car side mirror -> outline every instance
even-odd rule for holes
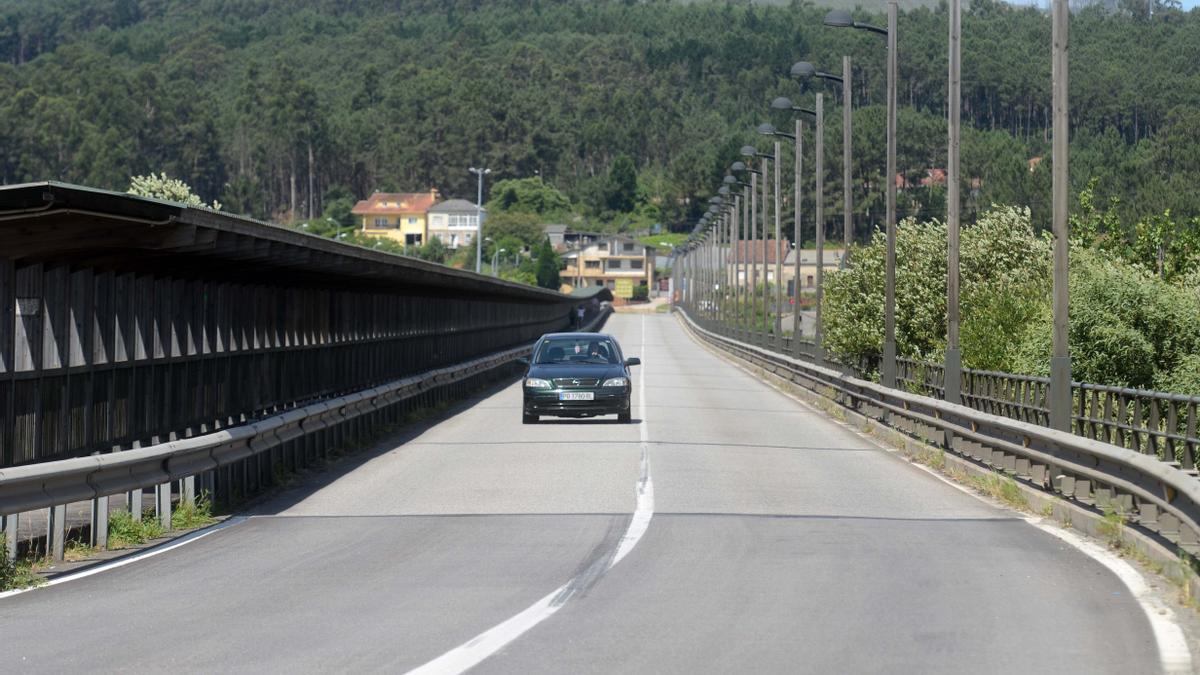
[[[526,357],[519,357],[515,360],[519,363],[526,366],[530,365],[530,358]]]
[[[640,359],[636,357],[630,357],[625,360],[625,366],[633,366],[640,365],[641,363]]]

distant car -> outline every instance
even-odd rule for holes
[[[534,346],[523,382],[523,403],[522,420],[524,424],[536,423],[542,415],[577,418],[616,414],[620,422],[631,422],[631,380],[629,367],[640,364],[639,358],[625,358],[617,341],[611,335],[592,333],[554,333],[543,335]]]

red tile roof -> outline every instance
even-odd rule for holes
[[[368,199],[359,201],[352,210],[354,215],[398,214],[425,214],[437,201],[438,194],[436,190],[422,193],[373,193]]]

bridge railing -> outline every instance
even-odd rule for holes
[[[772,345],[764,347],[711,331],[683,310],[684,324],[699,338],[771,373],[866,416],[1026,483],[1098,511],[1116,511],[1132,524],[1173,544],[1194,556],[1200,553],[1200,481],[1194,468],[1196,399],[1089,385],[1077,386],[1076,433],[1056,431],[1044,424],[1045,384],[1040,378],[1010,378],[998,373],[971,373],[971,399],[964,393],[964,405],[951,404],[929,394],[937,389],[937,366],[922,371],[919,363],[905,362],[905,386],[895,389],[784,353]]]
[[[342,243],[242,217],[185,205],[56,183],[0,187],[0,459],[0,470],[8,477],[38,472],[32,465],[67,460],[123,467],[150,447],[162,447],[288,415],[295,411],[531,344],[540,334],[567,328],[576,299],[559,293]],[[282,458],[261,459],[262,455],[207,475],[207,489],[219,500],[233,499],[268,483]],[[0,528],[12,535],[11,507],[3,506],[11,484],[0,478]],[[142,495],[132,492],[128,499],[140,516]],[[156,505],[173,496],[169,488]]]
[[[1200,397],[1158,391],[1110,386],[1074,381],[1072,385],[1072,433],[1153,456],[1187,470],[1195,469],[1200,443],[1198,428],[1200,421]],[[1047,398],[1049,378],[992,371],[963,369],[962,396],[963,404],[981,411],[1044,426],[1050,425]],[[944,399],[944,372],[941,364],[902,358],[898,360],[898,381],[905,390]]]

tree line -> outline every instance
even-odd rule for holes
[[[814,86],[804,91],[788,75],[790,63],[803,59],[836,73],[843,53],[853,57],[855,224],[863,238],[883,219],[884,51],[879,35],[822,27],[823,9],[799,2],[771,7],[731,2],[692,3],[561,0],[423,0],[399,3],[377,0],[0,0],[0,182],[52,179],[123,190],[131,176],[161,171],[185,181],[206,201],[219,200],[227,210],[278,220],[313,220],[375,190],[423,190],[435,185],[447,196],[474,197],[475,185],[467,166],[488,166],[496,179],[538,177],[566,194],[574,213],[601,221],[632,212],[679,230],[695,219],[743,143],[771,147],[752,128],[771,118],[768,101],[782,94],[809,106]],[[1113,10],[1088,6],[1072,16],[1072,194],[1088,186],[1126,227],[1168,213],[1173,222],[1190,222],[1200,209],[1200,68],[1200,13],[1161,3],[1126,1]],[[969,222],[996,203],[1029,206],[1034,227],[1043,229],[1049,219],[1050,21],[1039,10],[976,0],[964,16],[963,210]],[[926,219],[944,213],[944,186],[920,179],[945,164],[946,10],[942,7],[909,10],[900,17],[899,165],[912,186],[901,192],[901,214]],[[840,93],[827,89],[826,213],[840,221]],[[883,15],[861,12],[861,20],[883,24]],[[791,160],[783,162],[785,184],[790,184]]]

